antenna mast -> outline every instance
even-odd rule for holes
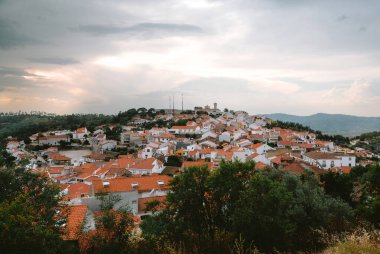
[[[172,110],[174,116],[175,110],[175,105],[174,100],[175,102],[175,97],[173,94],[173,99],[172,104],[173,102],[173,108],[172,106],[173,112]]]
[[[181,94],[182,98],[182,114],[184,112],[183,101],[183,94]]]

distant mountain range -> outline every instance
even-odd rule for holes
[[[299,123],[303,125],[308,126],[313,129],[322,131],[324,134],[337,135],[337,134],[345,136],[352,137],[365,133],[373,131],[380,131],[380,117],[362,117],[349,115],[337,114],[330,114],[320,113],[308,116],[300,116],[284,114],[280,113],[274,114],[266,114],[264,115],[274,120],[277,120],[285,122],[292,122]]]

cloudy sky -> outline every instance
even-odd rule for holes
[[[180,94],[184,95],[185,108],[208,105],[218,101],[219,108],[242,109],[252,113],[270,113],[279,112],[304,115],[320,112],[375,116],[380,116],[380,0],[319,0],[209,0],[138,0],[134,1],[118,0],[82,0],[78,1],[56,0],[0,0],[0,111],[37,110],[60,113],[113,113],[133,107],[147,107],[168,108],[169,96],[175,95],[176,107],[180,108]]]

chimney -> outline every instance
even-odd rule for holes
[[[217,107],[217,103],[214,103],[214,108],[216,111]]]

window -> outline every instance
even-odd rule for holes
[[[325,159],[322,163],[322,167],[326,167],[326,162]]]
[[[334,167],[335,165],[334,159],[332,162],[331,160],[331,167]]]

